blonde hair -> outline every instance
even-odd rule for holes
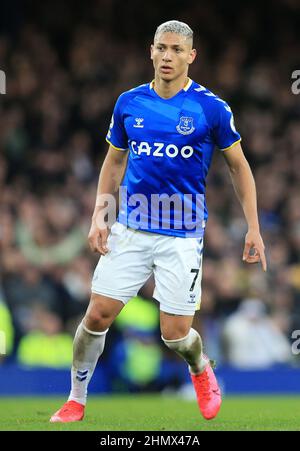
[[[155,33],[154,38],[154,42],[160,34],[169,32],[171,33],[175,33],[184,36],[188,39],[189,39],[193,42],[193,32],[192,30],[186,23],[175,20],[172,20],[165,22],[158,26]]]

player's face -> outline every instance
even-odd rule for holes
[[[192,48],[191,41],[184,36],[174,33],[167,32],[169,33],[163,33],[156,37],[153,45],[151,45],[151,57],[155,71],[155,75],[166,81],[170,81],[176,79],[181,76],[186,76],[188,71],[189,64],[193,62],[196,56],[196,50]]]

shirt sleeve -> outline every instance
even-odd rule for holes
[[[213,135],[215,143],[220,150],[223,151],[228,149],[241,140],[241,136],[237,131],[234,124],[234,118],[231,109],[227,103],[220,99],[216,99],[216,107],[214,124],[213,129]]]
[[[124,97],[121,95],[118,99],[115,105],[113,113],[109,127],[106,137],[106,141],[116,149],[122,151],[128,150],[128,139],[124,124],[123,116],[124,112]]]

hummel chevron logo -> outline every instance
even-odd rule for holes
[[[77,373],[76,378],[78,381],[83,381],[87,379],[88,374],[88,370],[83,371],[79,371],[78,369]]]
[[[142,128],[145,126],[141,123],[145,120],[142,118],[135,118],[136,124],[133,125],[133,127],[138,128]]]

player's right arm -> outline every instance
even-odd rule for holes
[[[108,252],[107,245],[107,240],[109,233],[108,225],[105,225],[104,217],[107,213],[107,209],[103,202],[108,194],[114,196],[117,200],[119,187],[122,181],[126,168],[128,152],[115,149],[112,145],[110,145],[101,169],[99,177],[96,199],[94,211],[92,217],[91,226],[88,237],[88,241],[91,249],[94,252],[98,252],[102,255],[104,255]]]

